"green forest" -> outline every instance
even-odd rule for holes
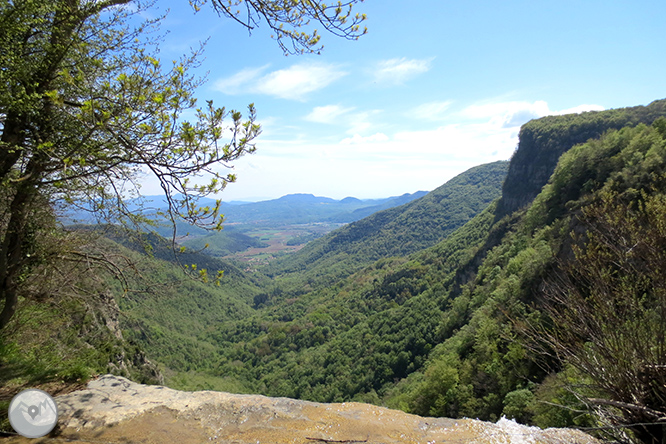
[[[139,234],[113,226],[59,228],[55,221],[44,220],[35,230],[52,230],[55,242],[75,242],[90,255],[114,258],[115,267],[97,265],[95,277],[83,272],[81,262],[64,272],[67,262],[36,265],[31,271],[35,284],[26,286],[15,319],[2,333],[0,377],[6,386],[57,380],[75,382],[106,372],[123,374],[136,380],[190,390],[211,389],[328,402],[361,401],[428,416],[469,417],[495,421],[503,416],[541,427],[577,427],[618,441],[653,442],[663,441],[666,398],[666,281],[666,100],[646,106],[533,120],[522,127],[519,147],[510,162],[498,162],[472,168],[416,201],[373,214],[311,241],[302,249],[253,272],[201,252],[174,249],[172,242],[154,233]],[[39,324],[60,333],[49,338],[33,334]],[[60,288],[44,298],[46,281]],[[38,279],[57,274],[59,279]]]
[[[87,381],[107,373],[182,390],[215,390],[326,402],[365,402],[420,415],[497,421],[504,417],[539,427],[576,427],[610,442],[666,444],[666,98],[641,106],[534,118],[521,127],[512,159],[472,167],[430,191],[376,199],[332,199],[297,193],[254,204],[223,203],[218,197],[235,179],[236,160],[253,153],[262,130],[254,103],[243,112],[197,101],[205,42],[170,63],[160,59],[164,16],[151,9],[155,3],[128,0],[0,1],[0,436],[13,433],[7,414],[11,398],[25,388],[41,388],[55,395],[83,387]],[[261,22],[285,55],[319,54],[323,47],[317,25],[342,40],[355,40],[366,34],[366,15],[355,8],[361,0],[325,4],[320,1],[253,1],[191,0],[187,6],[240,26],[249,33]],[[299,119],[314,125],[345,117],[365,124],[382,113],[339,104],[302,111]],[[432,59],[390,59],[383,62],[403,89],[402,70],[424,75],[436,62]],[[439,123],[440,115],[453,101],[402,107],[403,117]],[[507,137],[515,120],[554,113],[542,101],[497,121],[497,131]],[[238,72],[268,84],[276,73],[309,77],[266,66]],[[380,131],[370,137],[344,132],[345,141],[372,140],[374,152],[390,137]],[[146,176],[163,195],[153,200],[141,192]],[[482,104],[451,115],[487,113]],[[326,84],[348,74],[340,63]],[[479,147],[456,146],[446,150],[473,151]],[[288,130],[302,143],[294,121]],[[303,98],[293,89],[289,99]]]

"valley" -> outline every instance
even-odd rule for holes
[[[666,444],[666,102],[663,79],[666,2],[505,2],[256,0],[0,0],[0,442],[27,442],[38,431],[37,442],[199,443],[423,443],[428,442]]]
[[[232,228],[258,241],[259,246],[250,245],[247,249],[220,256],[221,258],[246,262],[251,266],[246,270],[254,270],[256,266],[268,265],[272,261],[287,254],[293,253],[300,250],[310,241],[321,237],[343,225],[339,223],[315,222],[311,223],[277,226],[255,226],[244,224],[226,224],[226,229]],[[208,253],[207,249],[211,247],[210,254],[216,257],[215,251],[219,251],[210,245],[215,245],[218,237],[214,234],[206,236],[181,238],[178,242],[182,245],[195,247],[200,245],[204,242],[210,246],[201,252]]]
[[[363,200],[350,197],[339,200],[307,194],[286,195],[278,199],[248,203],[223,203],[221,207],[225,220],[224,229],[218,232],[208,232],[198,227],[180,223],[177,227],[176,240],[178,244],[216,257],[247,262],[253,267],[266,265],[277,258],[300,250],[306,243],[319,238],[340,227],[363,218],[376,212],[396,207],[413,201],[427,194],[424,190],[414,193],[380,199],[367,199]],[[162,236],[169,237],[173,235],[172,228],[164,221],[155,226],[146,228],[147,231],[153,231]],[[165,203],[157,196],[143,198],[155,211],[164,210]],[[214,205],[213,200],[204,200],[201,204]]]
[[[94,297],[72,305],[73,321],[55,306],[29,305],[26,312],[63,327],[57,353],[70,357],[55,367],[55,358],[30,355],[29,366],[72,378],[108,369],[140,381],[161,382],[174,389],[230,391],[321,402],[366,402],[424,416],[473,417],[494,422],[504,417],[540,427],[604,427],[611,423],[630,426],[638,443],[660,436],[661,424],[652,416],[666,400],[666,376],[663,372],[666,323],[656,314],[666,310],[664,267],[666,243],[662,224],[666,217],[666,99],[644,106],[536,119],[522,126],[519,146],[511,161],[492,162],[469,169],[429,192],[385,208],[350,198],[340,201],[308,195],[292,195],[264,203],[235,205],[222,232],[208,233],[183,226],[177,228],[192,235],[178,238],[180,250],[158,232],[132,234],[118,229],[78,228],[72,233],[99,234],[88,246],[90,255],[123,258],[123,281],[107,271],[76,286],[89,288]],[[44,345],[29,334],[30,322],[17,329],[23,350],[40,350]],[[6,347],[4,372],[29,365]],[[616,407],[637,402],[646,408],[640,412]],[[113,333],[95,336],[106,325],[117,325]],[[356,219],[357,210],[378,209]],[[106,353],[118,356],[111,367]]]
[[[538,290],[548,284],[548,275],[568,249],[569,226],[575,220],[569,211],[607,189],[655,186],[633,174],[646,166],[629,166],[622,159],[639,146],[628,142],[649,131],[640,125],[666,115],[666,101],[658,101],[649,106],[534,120],[523,127],[520,147],[511,164],[497,163],[476,167],[419,199],[348,224],[304,245],[299,251],[280,257],[256,270],[267,278],[252,298],[251,316],[208,326],[196,339],[217,352],[213,361],[177,369],[171,384],[180,389],[230,387],[243,391],[323,402],[359,401],[379,404],[423,415],[499,419],[502,414],[537,425],[588,426],[595,424],[591,416],[571,417],[551,405],[567,395],[569,388],[561,384],[565,374],[577,375],[572,368],[533,355],[535,343],[510,320],[536,315],[538,304],[545,304]],[[523,195],[510,171],[525,171],[519,162],[529,162],[549,173],[530,178]],[[625,128],[622,137],[580,145],[567,156],[572,147],[615,128]],[[666,166],[666,157],[654,154],[652,160]],[[663,142],[656,142],[651,152],[663,151]],[[552,156],[552,150],[560,150],[562,158]],[[539,186],[537,197],[526,197]],[[532,151],[525,161],[523,150]],[[639,150],[647,154],[649,143]]]

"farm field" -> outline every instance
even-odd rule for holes
[[[301,249],[307,242],[323,236],[345,224],[333,223],[311,223],[307,224],[286,225],[279,227],[255,227],[244,225],[240,229],[247,235],[255,238],[268,246],[264,247],[254,247],[225,256],[223,258],[239,260],[254,265],[265,265],[278,257],[293,253]]]

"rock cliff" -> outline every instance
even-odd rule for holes
[[[584,143],[590,139],[599,137],[608,130],[637,125],[643,123],[648,125],[658,118],[666,115],[666,98],[652,102],[646,106],[640,106],[596,112],[587,112],[580,114],[571,114],[559,116],[550,116],[533,120],[523,125],[520,131],[518,148],[511,160],[507,176],[503,186],[502,197],[498,207],[498,216],[506,215],[530,203],[547,183],[554,170],[561,155],[576,145]]]
[[[273,443],[455,443],[541,443],[598,444],[596,440],[579,431],[563,429],[542,429],[522,426],[505,419],[492,423],[468,419],[425,418],[371,405],[356,403],[322,404],[283,398],[272,398],[256,395],[240,395],[209,391],[195,392],[181,392],[164,387],[138,384],[118,376],[106,375],[89,383],[87,389],[56,397],[59,411],[59,421],[54,433],[37,441],[14,436],[5,443],[39,443],[62,442],[93,443],[168,443],[189,444],[209,442],[242,444]]]

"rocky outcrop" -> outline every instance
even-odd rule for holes
[[[56,397],[59,411],[59,423],[52,435],[36,442],[121,443],[168,443],[189,444],[209,442],[242,444],[273,443],[455,443],[542,443],[597,444],[596,440],[579,431],[563,429],[541,429],[519,425],[506,419],[491,423],[468,419],[425,418],[371,405],[356,403],[324,404],[281,398],[272,398],[256,395],[241,395],[210,391],[194,392],[177,391],[161,386],[150,386],[134,383],[122,377],[107,375],[89,383],[87,389]],[[35,441],[17,437],[8,439],[7,443],[35,443]]]
[[[100,336],[114,335],[112,341],[117,345],[110,350],[109,360],[106,368],[106,372],[131,378],[153,384],[164,384],[164,378],[156,365],[149,360],[142,349],[124,339],[119,321],[120,311],[118,304],[110,291],[101,291],[96,299],[89,300],[86,308],[88,317],[91,321],[87,324],[82,322],[80,334],[84,340],[90,338],[87,343],[90,347],[99,347]]]
[[[658,118],[666,115],[666,99],[654,101],[647,106],[640,106],[596,112],[587,112],[580,114],[571,114],[559,116],[550,116],[530,121],[521,128],[518,148],[511,160],[507,176],[503,186],[502,196],[498,206],[498,219],[530,203],[547,183],[554,170],[561,155],[576,145],[601,136],[606,131],[643,123],[648,125]]]

